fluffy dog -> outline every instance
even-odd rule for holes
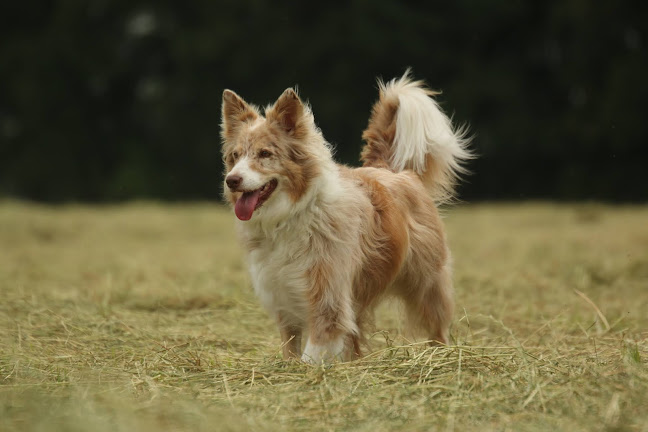
[[[388,294],[402,298],[410,318],[427,333],[430,341],[447,344],[454,305],[451,272],[451,258],[437,205],[452,198],[456,181],[464,169],[462,163],[470,157],[464,131],[454,127],[432,97],[436,95],[419,81],[413,81],[407,72],[402,78],[379,84],[380,94],[363,137],[366,143],[361,154],[363,167],[355,169],[334,162],[331,148],[316,125],[310,107],[301,101],[295,90],[289,88],[271,105],[262,110],[246,102],[233,91],[224,90],[222,110],[222,150],[225,166],[225,197],[233,205],[238,233],[246,251],[253,287],[263,305],[277,319],[285,358],[296,357],[313,364],[360,357],[365,324],[371,321],[376,303]],[[308,337],[302,354],[302,335],[305,331]]]

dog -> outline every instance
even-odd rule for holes
[[[455,187],[471,156],[464,127],[455,128],[434,99],[435,94],[420,81],[413,80],[408,70],[403,76],[385,83],[379,80],[379,95],[363,137],[365,144],[361,152],[362,167],[355,169],[336,163],[332,156],[332,148],[315,123],[311,108],[301,100],[295,89],[289,88],[272,104],[263,109],[248,103],[230,89],[223,92],[221,135],[223,160],[225,167],[224,196],[231,204],[237,218],[236,229],[246,253],[253,287],[262,304],[277,321],[285,359],[295,358],[315,364],[350,360],[362,356],[367,324],[372,322],[373,310],[379,301],[389,295],[403,299],[409,319],[427,334],[432,343],[447,344],[454,306],[450,252],[438,206],[452,200]],[[306,331],[307,340],[302,354],[302,335]]]

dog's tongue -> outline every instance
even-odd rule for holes
[[[260,190],[256,190],[251,192],[246,192],[236,201],[235,206],[235,213],[238,218],[243,221],[247,221],[251,218],[259,199],[261,192]]]

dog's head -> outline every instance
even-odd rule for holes
[[[237,217],[244,221],[250,220],[255,212],[260,215],[266,212],[284,213],[305,194],[311,182],[318,175],[318,160],[328,157],[330,160],[330,151],[315,125],[310,110],[300,99],[294,89],[287,89],[273,105],[267,107],[263,116],[258,108],[247,103],[233,91],[225,90],[223,96],[221,133],[223,142],[222,150],[225,167],[225,196],[233,205]]]

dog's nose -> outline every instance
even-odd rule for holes
[[[233,190],[236,190],[240,185],[242,181],[242,177],[238,175],[230,175],[226,177],[226,183],[229,188]]]

